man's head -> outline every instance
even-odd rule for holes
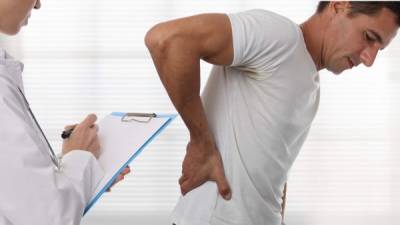
[[[22,26],[26,25],[30,16],[32,8],[39,9],[41,4],[39,0],[0,0],[0,32],[12,35],[18,33]]]
[[[367,66],[371,66],[376,58],[378,51],[386,47],[395,36],[400,24],[400,2],[320,2],[316,14],[328,22],[323,35],[321,54],[321,61],[322,67],[327,69],[333,73],[338,74],[345,70],[362,63]]]

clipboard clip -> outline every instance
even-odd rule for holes
[[[158,116],[154,113],[127,113],[121,118],[121,122],[129,122],[133,121],[143,123],[147,123],[151,121],[153,117],[154,118]]]

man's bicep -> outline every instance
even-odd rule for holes
[[[206,61],[212,64],[219,65],[231,65],[234,57],[233,42],[231,24],[229,18],[226,14],[206,14],[201,16],[203,20],[203,25],[206,32],[203,35],[200,48],[202,52],[201,53],[201,58]]]
[[[207,62],[219,65],[230,65],[233,60],[233,55],[232,34],[230,22],[228,16],[224,14],[201,14],[197,15],[178,19],[158,24],[151,29],[147,34],[145,40],[147,46],[150,50],[150,52],[155,52],[154,50],[164,54],[166,53],[181,54],[188,60],[193,57],[197,60],[201,58]]]

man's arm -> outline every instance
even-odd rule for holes
[[[205,14],[176,20],[155,25],[147,34],[145,40],[161,80],[167,91],[169,96],[190,132],[190,141],[187,147],[187,151],[182,168],[182,176],[179,181],[183,195],[209,180],[216,181],[220,194],[226,199],[230,199],[231,195],[229,186],[223,171],[222,161],[209,127],[200,96],[200,60],[202,59],[210,63],[218,65],[230,65],[233,60],[233,50],[231,26],[228,16],[223,14]]]

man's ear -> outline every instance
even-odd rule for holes
[[[340,13],[347,12],[347,10],[351,8],[351,6],[349,2],[347,1],[331,1],[328,7],[332,12],[336,14]]]

